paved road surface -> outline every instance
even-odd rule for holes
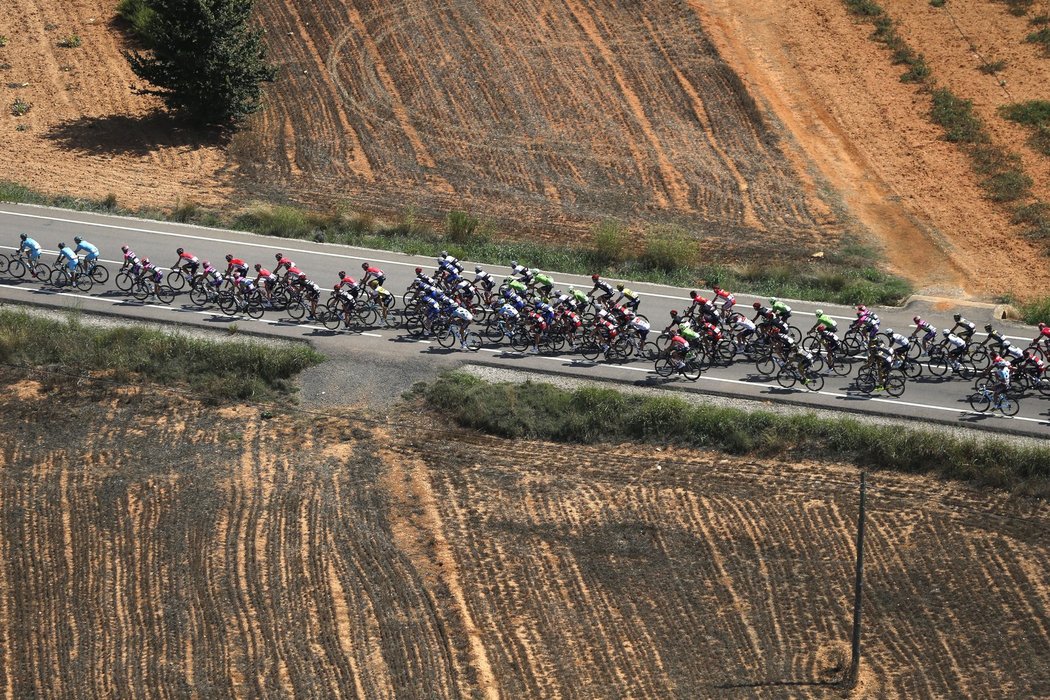
[[[485,360],[521,370],[532,370],[674,388],[850,411],[951,422],[965,426],[1050,437],[1050,398],[1033,397],[1023,400],[1020,413],[1013,418],[973,415],[966,401],[970,382],[925,376],[909,383],[902,398],[868,397],[850,391],[850,378],[828,377],[824,390],[818,393],[784,389],[755,375],[752,365],[739,365],[707,371],[695,385],[682,379],[662,380],[651,371],[651,363],[637,362],[621,365],[592,364],[570,356],[524,356],[487,346],[478,355],[443,350],[425,342],[409,342],[399,331],[386,329],[354,334],[330,331],[318,325],[296,324],[273,311],[260,320],[236,319],[237,327],[289,338],[310,339],[323,353],[383,354],[417,364],[421,357],[432,357],[437,366],[452,366],[461,361]],[[222,267],[226,252],[272,268],[275,250],[284,252],[324,288],[335,283],[340,268],[359,278],[361,261],[373,262],[388,274],[387,287],[399,295],[407,286],[417,265],[432,271],[435,260],[383,251],[258,236],[246,233],[24,205],[0,204],[0,249],[17,246],[18,234],[24,231],[46,248],[44,259],[51,264],[59,241],[70,243],[76,234],[99,246],[103,260],[119,267],[120,246],[125,243],[165,268],[176,261],[175,249],[180,246]],[[42,288],[39,284],[0,277],[0,299],[58,306],[78,305],[86,311],[103,311],[128,317],[174,321],[216,329],[232,322],[218,311],[198,310],[182,294],[171,307],[139,303],[124,295],[110,282],[104,290],[97,287],[89,294]],[[650,284],[630,283],[643,296],[642,309],[657,329],[667,322],[669,309],[688,307],[688,290]],[[883,325],[910,334],[912,316],[919,312],[940,328],[951,325],[952,308],[935,309],[923,305],[906,308],[878,308]],[[795,312],[791,322],[805,331],[811,324],[813,309],[821,307],[842,323],[854,318],[852,308],[837,305],[789,301]],[[1018,344],[1025,344],[1037,334],[1033,328],[998,321],[995,325]],[[991,309],[964,307],[961,312],[980,326],[991,320]],[[582,289],[590,289],[590,278],[556,273],[557,286],[575,284]],[[494,275],[510,274],[507,267],[484,265]],[[755,298],[738,293],[738,305],[749,305]]]

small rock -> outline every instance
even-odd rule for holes
[[[812,254],[811,257],[814,258],[822,258],[824,257],[824,253],[823,251],[819,251],[817,252]]]

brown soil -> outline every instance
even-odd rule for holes
[[[378,424],[349,411],[261,418],[253,406],[217,411],[153,391],[120,390],[43,375],[26,386],[9,376],[0,400],[8,448],[0,454],[0,686],[7,696],[261,697],[291,694],[314,697],[722,697],[843,696],[832,686],[775,684],[837,680],[848,657],[856,472],[843,466],[760,462],[700,452],[515,443],[446,430],[425,416]],[[867,629],[859,697],[1034,696],[1044,694],[1050,680],[1050,510],[1045,503],[980,492],[926,478],[878,474],[871,478],[865,606]]]
[[[1019,236],[1005,209],[985,199],[966,157],[957,147],[942,140],[942,130],[928,121],[929,96],[899,80],[902,68],[891,65],[888,51],[868,39],[873,27],[850,18],[842,0],[794,0],[773,4],[756,0],[718,0],[703,4],[714,41],[790,129],[800,147],[843,198],[847,207],[883,244],[891,265],[923,286],[956,286],[975,293],[994,294],[1010,291],[1024,296],[1040,292],[1050,279],[1039,248]],[[1025,165],[1038,183],[1037,194],[1047,195],[1049,160],[1033,153],[1024,144],[1026,133],[995,115],[994,106],[1010,100],[994,78],[977,71],[980,61],[959,35],[946,11],[932,8],[927,2],[884,1],[888,14],[902,22],[901,32],[915,49],[927,56],[936,78],[961,96],[974,99],[995,140],[1025,154]],[[1003,75],[1015,100],[1044,97],[1050,63],[1037,57],[1033,46],[1019,44],[1025,20],[1009,17],[1002,5],[981,2],[949,5],[965,32],[996,58],[1005,58],[1010,63]]]
[[[231,193],[231,167],[220,144],[185,129],[157,112],[159,100],[134,92],[141,85],[119,51],[129,47],[115,21],[114,0],[5,0],[0,17],[0,35],[8,36],[8,45],[0,50],[0,120],[0,169],[4,178],[54,193],[101,199],[112,192],[124,207],[173,207],[179,200],[211,205],[225,202]],[[8,110],[17,97],[33,105],[29,113],[17,119]],[[79,48],[61,48],[57,42],[74,33],[83,41]]]

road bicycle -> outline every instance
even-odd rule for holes
[[[818,392],[823,389],[825,381],[821,373],[810,368],[804,371],[794,363],[783,363],[776,375],[775,379],[780,386],[784,388],[792,388],[796,384],[800,384],[809,391]]]
[[[9,255],[0,255],[0,274],[7,273],[19,279],[24,279],[27,274],[33,279],[46,283],[50,281],[50,268],[44,263],[39,260],[32,260],[26,251],[17,250]]]
[[[667,351],[654,362],[654,371],[661,377],[665,378],[677,373],[690,381],[697,381],[703,372],[703,364],[695,348],[690,347],[685,353],[681,360],[681,366],[676,366],[675,362],[671,357],[671,350]]]
[[[880,373],[877,368],[865,365],[859,372],[855,380],[855,385],[860,392],[868,395],[883,392],[892,397],[900,397],[904,393],[906,385],[906,378],[900,370],[887,370],[880,384]]]
[[[1011,397],[1005,392],[997,392],[985,386],[981,386],[967,399],[973,410],[979,413],[984,413],[994,409],[1007,416],[1015,416],[1019,410],[1019,403],[1017,399]]]
[[[180,267],[171,269],[167,274],[165,280],[166,284],[176,291],[181,291],[188,286],[192,289],[196,278],[194,274],[185,268]]]
[[[78,270],[79,274],[89,276],[95,284],[103,285],[110,279],[110,272],[104,264],[96,260],[90,262],[82,259],[78,263]]]
[[[264,310],[262,298],[257,289],[246,297],[228,290],[223,290],[217,294],[217,304],[224,315],[233,316],[240,314],[244,314],[253,319],[258,319],[263,316]]]
[[[156,284],[151,280],[140,277],[135,279],[129,292],[133,298],[141,302],[145,301],[151,297],[164,304],[170,304],[174,301],[175,295],[175,291],[169,286],[165,284]]]

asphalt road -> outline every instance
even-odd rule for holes
[[[664,380],[653,373],[651,363],[639,361],[622,365],[593,364],[572,356],[529,356],[485,346],[478,354],[444,350],[425,341],[410,341],[397,330],[380,329],[363,333],[332,332],[319,325],[297,324],[273,311],[257,321],[246,318],[231,319],[216,311],[198,310],[181,294],[171,307],[137,302],[117,290],[112,281],[104,288],[95,287],[89,294],[61,291],[0,276],[0,299],[13,302],[72,307],[129,317],[221,328],[234,321],[241,330],[312,341],[325,354],[399,357],[411,365],[429,357],[437,367],[448,367],[462,361],[484,361],[523,370],[605,379],[666,389],[706,392],[791,404],[957,424],[968,427],[1050,437],[1050,398],[1030,397],[1022,401],[1020,413],[1014,417],[972,414],[966,400],[972,384],[959,379],[924,377],[909,382],[903,397],[865,396],[850,390],[851,378],[828,377],[823,392],[779,388],[773,381],[762,381],[749,363],[711,370],[694,383],[679,378]],[[176,261],[175,249],[179,246],[223,268],[226,253],[273,268],[275,251],[282,251],[323,287],[334,285],[342,268],[359,278],[361,262],[368,261],[383,269],[389,277],[385,286],[400,296],[419,265],[432,272],[434,259],[352,247],[272,238],[239,232],[26,205],[0,204],[0,250],[17,247],[19,233],[26,232],[46,248],[43,258],[49,265],[57,255],[57,244],[79,235],[98,246],[112,273],[119,265],[121,245],[127,243],[138,253],[167,268]],[[650,284],[628,283],[643,296],[641,308],[657,330],[667,323],[669,309],[688,307],[689,290]],[[913,301],[907,308],[877,308],[884,325],[908,335],[915,313],[930,319],[939,329],[950,325],[954,307]],[[786,300],[794,309],[793,324],[805,331],[812,325],[813,309],[821,308],[840,321],[840,331],[854,316],[852,309],[838,305]],[[994,320],[995,325],[1018,345],[1026,345],[1036,334],[1035,328]],[[959,306],[959,311],[980,326],[992,321],[992,306]],[[581,289],[590,289],[590,278],[554,273],[558,287],[574,284]],[[493,275],[509,275],[508,267],[484,265]],[[750,305],[756,298],[738,293],[738,306]]]

